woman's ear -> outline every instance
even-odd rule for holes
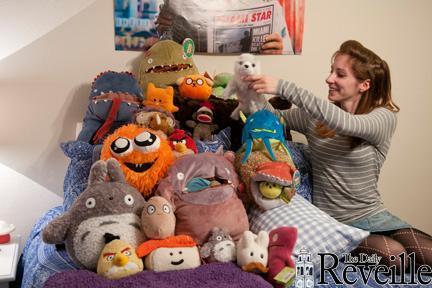
[[[370,89],[370,79],[366,79],[368,80],[365,80],[361,82],[360,81],[359,88],[359,92],[362,93]]]

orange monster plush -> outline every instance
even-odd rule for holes
[[[118,129],[104,141],[101,153],[101,159],[106,160],[110,158],[114,158],[118,160],[125,175],[127,182],[136,188],[146,197],[151,196],[153,189],[157,183],[164,175],[174,160],[173,154],[168,142],[157,134],[159,132],[146,128],[140,127],[134,124],[129,124]]]
[[[205,101],[209,98],[212,92],[213,81],[205,76],[198,74],[193,75],[188,75],[184,77],[179,78],[176,83],[179,87],[179,91],[181,96],[197,100],[201,100]]]
[[[156,87],[153,83],[148,83],[146,97],[142,104],[147,107],[158,108],[172,113],[176,112],[180,109],[173,104],[174,94],[174,90],[172,86],[169,86],[165,88],[160,88]]]

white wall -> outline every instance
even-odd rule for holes
[[[393,90],[394,99],[401,108],[399,123],[387,161],[384,166],[380,181],[380,188],[386,206],[397,215],[421,229],[432,234],[431,212],[430,205],[432,198],[429,186],[431,156],[428,145],[432,139],[431,133],[432,113],[428,112],[432,104],[432,99],[429,95],[429,85],[432,81],[431,63],[432,42],[430,36],[432,1],[424,0],[325,0],[307,0],[302,56],[262,56],[261,60],[264,72],[293,81],[326,98],[326,87],[324,80],[329,70],[330,56],[345,39],[357,39],[387,60],[392,70]],[[90,83],[99,72],[107,70],[130,70],[136,73],[140,52],[114,52],[112,0],[85,1],[76,4],[83,10],[35,41],[0,61],[0,94],[1,98],[0,115],[0,161],[28,177],[58,195],[62,195],[62,182],[68,161],[58,147],[59,142],[74,139],[76,122],[81,121],[86,108]],[[201,71],[215,72],[232,71],[233,56],[194,56],[195,61]],[[39,16],[27,25],[36,25],[46,17],[52,17],[53,9],[37,9],[33,12]],[[8,28],[1,41],[13,41],[11,34],[25,28],[11,26],[6,23]],[[40,1],[34,1],[57,7],[60,15],[65,7],[54,3],[69,1]],[[39,195],[34,194],[27,205],[38,205]],[[2,188],[0,201],[8,201]],[[0,16],[8,13],[0,8]]]

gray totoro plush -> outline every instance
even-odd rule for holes
[[[43,231],[43,241],[50,244],[58,244],[65,242],[66,248],[72,259],[77,264],[88,269],[95,270],[99,256],[105,244],[104,235],[112,234],[136,247],[145,240],[140,228],[140,217],[145,201],[141,194],[126,182],[124,175],[117,160],[110,159],[105,162],[101,160],[93,164],[90,172],[88,186],[72,205],[69,211],[50,222]]]
[[[236,247],[234,242],[229,234],[224,230],[218,227],[214,227],[208,240],[200,249],[200,254],[202,258],[207,259],[208,262],[228,262],[236,260]]]

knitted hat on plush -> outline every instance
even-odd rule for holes
[[[212,116],[213,114],[213,110],[212,112],[213,106],[209,101],[206,101],[202,103],[200,108],[196,111],[198,112],[202,112],[205,111],[211,114]]]

